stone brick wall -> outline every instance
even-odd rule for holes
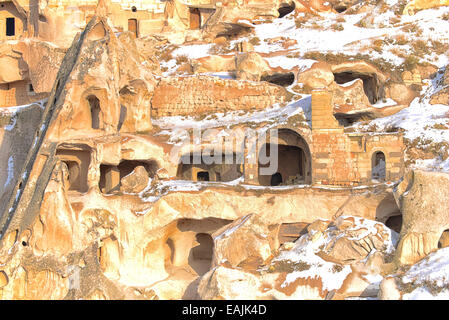
[[[352,185],[357,183],[358,181],[357,173],[354,166],[354,162],[349,151],[350,149],[350,141],[344,132],[339,130],[336,131],[332,130],[322,130],[313,132],[312,175],[313,182],[315,183],[327,185]]]
[[[31,82],[27,80],[17,81],[11,83],[5,84],[0,84],[0,107],[8,107],[29,104],[36,101],[41,100],[49,96],[47,93],[35,93],[30,90],[30,86]]]
[[[384,133],[386,134],[364,135],[364,152],[354,152],[354,155],[357,159],[357,166],[360,177],[360,181],[363,183],[367,183],[371,181],[373,161],[373,155],[377,152],[381,152],[385,155],[386,169],[386,181],[395,181],[402,177],[404,170],[404,152],[405,148],[402,134],[394,133]]]
[[[278,102],[284,102],[286,99],[286,92],[284,88],[266,83],[257,83],[220,79],[215,77],[202,76],[198,77],[188,77],[164,79],[159,83],[155,90],[152,102],[152,117],[183,115],[197,115],[203,113],[210,113],[231,111],[238,110],[262,110],[267,108]]]
[[[385,155],[386,169],[385,181],[397,181],[402,175],[404,170],[404,146],[402,134],[397,133],[375,134],[351,134],[345,133],[343,127],[339,125],[333,114],[333,107],[332,94],[324,90],[312,92],[312,177],[313,183],[329,185],[353,185],[370,183],[372,178],[373,156],[376,152],[381,152]]]
[[[332,92],[325,90],[317,90],[312,92],[312,130],[331,129],[342,128],[338,123],[336,119],[333,115],[333,108],[334,108]]]

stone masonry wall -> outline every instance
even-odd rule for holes
[[[346,134],[341,131],[335,131],[329,130],[325,131],[313,132],[313,149],[314,151],[312,155],[312,176],[313,182],[326,185],[352,185],[357,183],[358,181],[357,173],[354,167],[354,162],[349,151],[350,149],[350,143]]]
[[[395,181],[400,179],[404,172],[404,150],[405,148],[402,135],[397,133],[390,133],[392,134],[368,135],[365,136],[365,152],[356,154],[358,160],[357,166],[360,174],[361,182],[369,182],[371,179],[373,154],[380,151],[385,155],[386,171],[386,181]]]
[[[197,115],[203,113],[210,113],[240,110],[263,110],[277,103],[285,102],[287,93],[284,88],[266,83],[257,83],[220,79],[215,77],[202,76],[198,77],[190,77],[162,79],[155,90],[152,102],[152,117],[183,115]]]

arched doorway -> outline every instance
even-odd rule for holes
[[[385,155],[383,152],[379,151],[373,154],[372,159],[372,179],[375,180],[381,181],[385,181],[386,177],[386,160]]]
[[[263,144],[260,149],[258,155],[258,176],[259,184],[265,186],[290,185],[311,184],[311,156],[307,142],[295,131],[288,129],[279,129],[277,132],[277,138],[272,137],[267,139],[267,143]]]

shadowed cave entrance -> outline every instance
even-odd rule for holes
[[[202,181],[225,182],[233,181],[243,175],[243,170],[242,165],[243,159],[241,154],[221,154],[213,155],[213,160],[204,158],[201,153],[195,153],[193,154],[186,154],[181,157],[181,162],[178,167],[177,176],[181,180]]]
[[[338,72],[334,73],[335,82],[341,85],[348,83],[357,79],[361,79],[363,81],[363,85],[364,91],[368,99],[371,104],[375,104],[376,103],[384,98],[384,92],[383,88],[379,83],[377,75],[373,73],[374,74],[366,73],[366,74],[358,72],[352,71],[347,71],[343,72]]]
[[[288,14],[294,11],[296,6],[294,1],[290,2],[292,3],[281,3],[281,4],[278,10],[279,14],[279,18],[282,18]]]
[[[270,75],[262,76],[260,80],[264,81],[281,86],[289,86],[293,84],[295,80],[295,77],[293,72],[290,72],[286,73],[277,73]]]
[[[293,185],[298,184],[311,184],[311,155],[306,141],[297,133],[289,129],[279,129],[277,141],[272,141],[263,145],[259,151],[258,171],[259,175],[258,179],[260,185],[265,186]],[[274,172],[270,172],[268,168],[272,168]]]
[[[342,13],[346,11],[348,8],[347,6],[343,4],[338,4],[340,5],[336,5],[334,8],[338,13]]]
[[[88,171],[91,159],[90,158],[91,156],[90,151],[86,150],[64,149],[57,149],[56,155],[61,161],[66,168],[67,172],[66,181],[68,191],[76,191],[82,193],[88,192]]]
[[[155,174],[158,168],[158,164],[154,161],[150,160],[146,161],[140,160],[122,160],[118,166],[101,164],[100,167],[100,174],[99,187],[101,192],[107,194],[115,193],[120,191],[121,179],[125,177],[131,173],[135,168],[139,166],[143,166],[151,179]]]
[[[402,225],[402,215],[395,215],[390,217],[385,221],[385,225],[389,228],[393,230],[398,233],[400,233]]]
[[[213,258],[214,246],[214,242],[211,235],[216,231],[226,225],[232,222],[232,220],[228,220],[216,218],[208,218],[200,220],[190,219],[181,219],[177,221],[176,226],[170,233],[165,241],[166,249],[166,267],[170,272],[178,268],[183,268],[187,267],[195,274],[201,276],[210,270]]]
[[[211,235],[204,233],[198,233],[195,237],[198,244],[192,248],[189,254],[189,259],[188,257],[189,264],[199,275],[203,275],[210,269],[212,261],[213,255],[214,243]]]

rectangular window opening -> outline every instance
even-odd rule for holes
[[[15,18],[6,18],[6,36],[14,36],[15,34]]]

